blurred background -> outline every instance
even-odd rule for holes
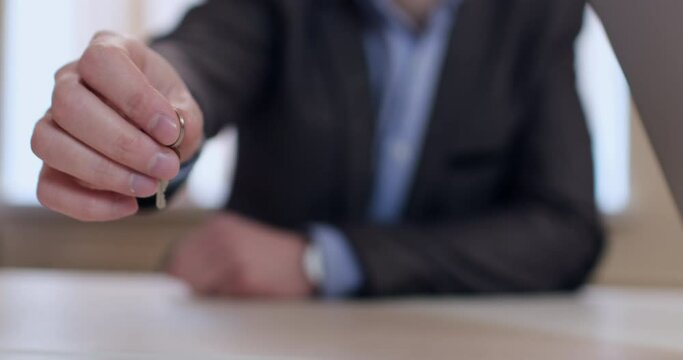
[[[139,271],[156,270],[163,257],[168,244],[196,225],[213,209],[219,208],[229,196],[237,133],[230,128],[209,142],[175,210],[164,214],[146,215],[113,224],[80,224],[40,208],[34,194],[40,163],[31,152],[29,144],[33,126],[49,105],[55,71],[64,64],[78,58],[94,32],[104,29],[120,32],[147,39],[171,30],[187,9],[202,1],[196,0],[0,0],[0,209],[0,266]],[[649,143],[643,132],[636,109],[632,105],[628,87],[597,16],[588,8],[584,29],[577,45],[577,68],[580,91],[588,117],[594,144],[597,198],[610,234],[610,246],[595,281],[609,284],[659,286],[683,286],[683,227]]]

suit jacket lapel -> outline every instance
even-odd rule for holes
[[[349,1],[328,1],[320,19],[323,55],[330,66],[329,71],[332,78],[330,92],[335,99],[331,99],[338,108],[333,110],[340,121],[344,123],[345,135],[345,175],[344,184],[346,207],[345,212],[349,217],[348,221],[362,221],[366,217],[371,190],[374,171],[374,155],[373,147],[376,122],[376,110],[372,100],[368,70],[363,43],[362,20],[357,12],[359,10]]]
[[[406,217],[413,218],[419,214],[428,214],[430,209],[423,209],[435,180],[434,175],[442,174],[440,167],[445,166],[442,154],[444,147],[455,138],[454,133],[458,131],[457,123],[468,117],[473,109],[468,105],[473,103],[471,90],[477,80],[478,74],[484,66],[486,46],[490,38],[490,28],[491,13],[494,9],[489,0],[464,0],[459,9],[451,36],[441,78],[439,83],[432,113],[425,140],[420,162],[415,175],[415,180],[406,211]]]

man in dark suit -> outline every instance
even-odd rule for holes
[[[58,72],[52,108],[38,124],[31,145],[45,163],[37,193],[43,205],[81,220],[111,220],[131,215],[156,191],[157,179],[171,180],[171,193],[183,182],[199,150],[203,135],[209,137],[233,123],[239,130],[238,164],[231,198],[224,212],[196,231],[176,249],[169,270],[200,292],[238,296],[305,297],[317,291],[326,296],[379,295],[571,290],[585,282],[602,250],[603,238],[594,203],[590,141],[575,89],[573,48],[585,5],[581,0],[215,0],[192,10],[173,33],[156,41],[151,47],[111,33],[97,34],[81,59]],[[186,117],[186,137],[177,155],[166,147],[178,140],[179,126],[174,107]]]

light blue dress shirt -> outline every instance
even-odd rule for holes
[[[403,214],[423,145],[424,136],[430,118],[451,31],[460,0],[444,0],[420,29],[416,28],[411,19],[390,0],[359,0],[360,5],[365,9],[366,25],[364,40],[371,85],[378,104],[377,130],[375,152],[377,166],[371,202],[368,211],[368,220],[380,224],[393,224],[399,222]],[[311,229],[311,237],[322,256],[325,275],[320,289],[323,296],[333,298],[348,296],[360,288],[363,282],[363,275],[357,259],[344,234],[333,226],[318,224]]]

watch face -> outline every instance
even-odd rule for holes
[[[303,259],[303,268],[308,281],[318,290],[324,281],[324,268],[323,257],[319,248],[313,241],[307,245]]]

